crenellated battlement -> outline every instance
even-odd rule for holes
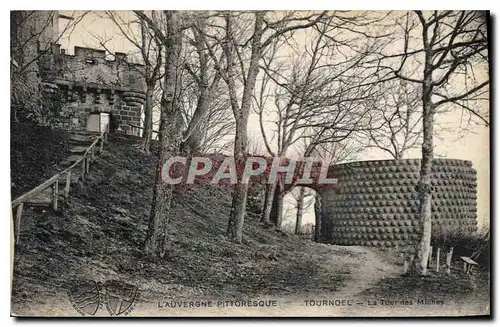
[[[127,54],[116,52],[111,58],[104,50],[82,47],[74,47],[74,56],[67,53],[57,45],[55,51],[57,53],[56,58],[59,67],[56,79],[72,82],[79,84],[100,84],[104,88],[122,88],[128,91],[143,93],[145,92],[144,66],[140,64],[127,62]]]
[[[126,53],[117,52],[112,56],[107,55],[105,50],[82,47],[74,47],[74,54],[69,54],[56,43],[49,56],[45,56],[43,65],[45,72],[43,80],[43,85],[46,92],[56,97],[61,104],[61,108],[53,119],[61,127],[68,129],[84,129],[88,115],[92,112],[107,112],[111,114],[118,128],[125,131],[129,128],[128,124],[140,125],[141,106],[144,104],[146,87],[144,75],[144,65],[128,62]]]

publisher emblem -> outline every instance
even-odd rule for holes
[[[95,316],[99,308],[105,305],[106,309],[111,316],[127,315],[133,310],[139,295],[138,289],[136,286],[123,282],[115,280],[106,281],[104,284],[88,280],[74,282],[68,292],[69,298],[75,310],[79,312],[83,316]]]
[[[76,282],[72,285],[69,291],[69,297],[73,307],[83,316],[94,316],[96,313],[101,303],[101,298],[100,294],[99,285],[95,281],[85,280]]]
[[[106,307],[111,316],[127,315],[132,311],[134,306],[137,301],[138,295],[138,289],[136,286],[115,280],[105,282],[105,301]]]

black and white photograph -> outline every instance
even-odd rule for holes
[[[16,317],[491,317],[490,146],[490,86],[492,18],[487,10],[256,10],[10,10],[10,219],[11,267],[10,315]]]

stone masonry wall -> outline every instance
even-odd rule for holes
[[[410,160],[389,160],[356,162],[334,166],[334,173],[339,183],[337,188],[319,190],[322,200],[321,229],[324,242],[342,245],[386,246],[390,247],[410,245],[420,238],[421,232],[418,194],[415,188],[419,180],[420,160],[408,159]],[[432,216],[433,238],[450,238],[473,235],[477,231],[476,172],[469,161],[446,159],[433,160],[432,177]]]
[[[111,113],[112,121],[114,128],[127,132],[132,128],[127,124],[140,125],[141,107],[145,102],[145,80],[142,72],[143,66],[136,64],[127,63],[125,54],[115,53],[114,61],[107,59],[104,51],[94,49],[75,47],[75,55],[68,55],[56,45],[54,51],[54,73],[52,77],[45,80],[43,84],[46,92],[50,94],[61,106],[55,110],[52,121],[56,126],[67,129],[85,129],[88,115],[93,112],[104,112]]]

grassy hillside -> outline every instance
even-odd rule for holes
[[[138,286],[144,299],[151,299],[168,294],[168,297],[233,295],[273,293],[287,294],[308,291],[314,292],[319,287],[326,291],[336,291],[349,277],[349,266],[340,265],[334,269],[326,265],[332,256],[356,256],[342,247],[335,249],[324,245],[312,243],[260,225],[257,216],[249,214],[246,220],[243,244],[239,245],[226,241],[224,235],[230,208],[230,187],[214,185],[182,186],[175,193],[170,224],[170,250],[163,260],[143,257],[142,248],[147,228],[149,206],[152,194],[154,159],[142,153],[130,144],[139,140],[111,138],[111,144],[92,167],[89,179],[77,189],[73,190],[69,201],[59,215],[48,213],[23,221],[22,244],[16,257],[15,276],[13,283],[13,301],[49,296],[68,287],[72,280],[91,279],[103,281],[112,278],[128,281]]]
[[[98,281],[118,280],[138,286],[140,293],[139,302],[152,306],[159,300],[245,299],[263,297],[305,299],[353,299],[408,298],[416,296],[429,296],[440,282],[441,276],[432,276],[419,282],[401,277],[402,261],[370,248],[317,244],[261,225],[256,214],[248,213],[245,222],[243,244],[235,244],[226,240],[224,236],[231,203],[231,190],[229,185],[181,185],[175,190],[170,221],[168,254],[163,259],[147,258],[142,251],[147,229],[154,170],[154,158],[136,149],[141,140],[131,137],[111,137],[106,150],[91,166],[91,173],[83,184],[73,188],[68,202],[64,204],[61,213],[35,212],[32,217],[24,217],[20,245],[16,249],[12,290],[12,312],[18,314],[77,315],[69,302],[67,292],[73,283],[84,280]],[[457,270],[457,279],[451,278],[447,284],[460,283],[459,288],[448,287],[438,296],[449,299],[452,306],[456,298],[461,301],[478,289],[488,291],[482,286],[475,286]],[[412,313],[403,310],[401,314],[440,314],[439,307],[426,308],[414,307]],[[368,315],[366,303],[335,314]],[[146,306],[144,313],[159,314]],[[290,312],[301,315],[302,311],[295,308]],[[415,293],[415,284],[423,291]],[[483,293],[481,305],[487,300]],[[315,313],[324,316],[324,310]],[[250,204],[250,208],[260,207]]]
[[[11,151],[10,155],[11,175],[11,194],[13,199],[35,187],[45,180],[49,178],[59,170],[58,164],[69,155],[69,147],[67,137],[67,132],[60,130],[54,130],[48,127],[44,127],[38,126],[32,123],[11,123]]]

